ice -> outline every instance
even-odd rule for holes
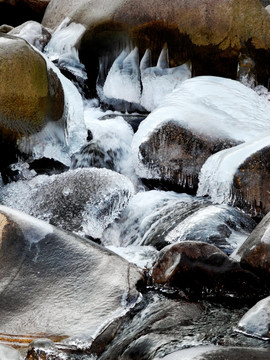
[[[110,245],[106,247],[131,263],[132,263],[136,265],[140,268],[150,268],[151,266],[158,254],[158,252],[154,247],[150,246],[142,246],[130,245],[127,247],[116,246],[114,245]]]
[[[166,97],[159,107],[152,111],[142,123],[134,136],[132,144],[133,160],[137,175],[145,178],[149,177],[148,171],[141,162],[141,157],[139,149],[140,145],[148,139],[152,133],[156,131],[165,123],[169,121],[175,121],[185,128],[200,136],[208,137],[214,140],[228,139],[240,142],[245,142],[253,139],[257,136],[263,136],[270,131],[270,104],[265,98],[261,97],[253,90],[236,81],[218,77],[206,76],[202,76],[186,80],[179,85],[171,94]]]
[[[46,60],[48,70],[55,72],[61,82],[63,88],[65,101],[63,118],[57,122],[49,122],[41,132],[22,139],[18,141],[18,145],[19,149],[25,152],[29,149],[31,152],[33,157],[37,159],[43,157],[52,158],[59,161],[68,166],[71,166],[71,155],[80,149],[87,136],[87,132],[84,121],[84,107],[82,97],[73,83],[64,76],[62,74],[58,68],[45,56],[39,51],[40,55]]]
[[[243,243],[255,226],[256,224],[252,219],[243,213],[236,209],[226,205],[212,205],[201,208],[185,219],[171,231],[170,231],[166,237],[166,241],[173,243],[189,240],[203,241],[211,243],[218,247],[225,252],[230,253],[237,247]]]
[[[28,21],[30,22],[25,23],[19,31],[19,32],[13,34],[13,30],[9,33],[15,36],[19,37],[24,39],[34,46],[39,50],[42,51],[44,44],[47,40],[47,35],[43,34],[41,24],[38,23],[33,21]]]
[[[111,114],[111,112],[101,112],[99,108],[94,108],[85,102],[85,107],[84,116],[86,128],[91,131],[93,138],[89,144],[106,155],[104,160],[114,164],[112,164],[112,169],[126,176],[136,185],[138,183],[138,179],[136,175],[131,160],[130,162],[131,154],[131,144],[133,136],[133,131],[130,125],[124,120],[122,116],[118,116],[105,120],[99,120],[100,117]],[[79,152],[76,156],[76,167],[88,167],[95,163],[94,154],[87,152],[87,144],[85,147],[85,153]]]
[[[167,95],[178,85],[183,81],[191,77],[190,67],[188,63],[173,68],[169,68],[169,55],[166,45],[162,50],[157,63],[156,67],[151,67],[151,51],[147,49],[139,65],[139,56],[137,47],[132,50],[128,48],[122,51],[113,64],[109,71],[102,90],[99,87],[99,95],[102,97],[125,100],[131,103],[141,104],[146,110],[151,111],[158,106],[163,99]],[[106,59],[103,59],[104,64],[100,64],[102,68],[106,68]]]
[[[78,51],[76,47],[76,43],[80,40],[84,33],[86,29],[82,24],[71,22],[70,24],[70,19],[66,18],[55,31],[50,41],[46,47],[44,51],[48,58],[53,61],[57,61],[59,65],[67,69],[75,75],[85,80],[87,77],[84,66],[79,60]]]
[[[270,296],[255,304],[241,319],[238,324],[238,329],[245,334],[252,336],[261,338],[269,341],[269,335],[270,313]]]
[[[141,61],[140,67],[141,71],[141,77],[142,85],[143,89],[141,97],[141,104],[146,110],[151,111],[158,107],[165,97],[169,94],[182,82],[187,79],[191,78],[191,72],[190,67],[188,63],[173,68],[169,68],[168,59],[168,48],[163,48],[157,63],[157,67],[151,67],[149,66],[151,55],[150,49],[147,49],[144,56]]]
[[[0,199],[2,204],[24,212],[37,218],[51,223],[66,230],[75,232],[81,235],[86,235],[96,238],[100,238],[104,230],[119,214],[127,204],[134,191],[132,183],[124,176],[110,170],[92,168],[90,169],[82,169],[70,170],[62,174],[49,176],[45,175],[40,175],[28,181],[20,181],[6,185],[0,192]]]
[[[129,102],[140,103],[140,98],[141,88],[140,81],[139,60],[139,56],[138,49],[134,48],[129,54],[127,50],[123,50],[119,56],[115,60],[108,74],[103,88],[104,96],[108,98],[112,98],[125,100]]]
[[[113,224],[104,232],[102,240],[105,245],[123,246],[124,247],[131,245],[153,245],[157,242],[161,244],[163,239],[168,231],[179,223],[183,217],[187,216],[191,212],[202,204],[204,204],[203,200],[197,200],[188,195],[171,192],[153,190],[145,192],[139,192],[131,199],[129,204],[122,214],[119,220]]]
[[[208,158],[201,170],[199,177],[199,185],[197,193],[198,196],[202,196],[209,195],[212,201],[219,204],[224,203],[229,203],[233,202],[231,188],[234,176],[239,166],[250,156],[260,150],[270,145],[270,131],[265,130],[265,134],[254,136],[252,140],[229,149],[226,149],[215,154]]]

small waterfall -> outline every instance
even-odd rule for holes
[[[53,34],[52,38],[44,50],[47,57],[52,61],[57,63],[60,68],[64,68],[68,70],[76,76],[84,80],[88,78],[87,77],[84,66],[79,60],[78,51],[76,48],[76,45],[83,35],[86,29],[83,25],[71,22],[69,18],[66,18],[60,25]]]

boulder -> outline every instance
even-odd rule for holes
[[[234,205],[245,210],[245,211],[250,213],[254,216],[262,217],[270,211],[270,195],[266,185],[269,184],[270,178],[270,164],[269,160],[270,152],[270,141],[268,146],[262,146],[262,148],[249,155],[248,153],[244,161],[239,165],[237,170],[234,175],[231,189],[234,200]]]
[[[69,1],[52,0],[46,11],[42,22],[44,26],[54,29],[68,16],[73,22],[82,24],[87,29],[79,45],[80,58],[86,67],[90,86],[94,86],[96,82],[100,58],[109,54],[109,59],[106,66],[108,70],[115,58],[131,42],[138,47],[140,59],[148,48],[152,51],[153,64],[155,64],[162,48],[167,42],[170,55],[170,66],[177,66],[189,60],[193,62],[193,75],[203,75],[208,74],[236,78],[238,57],[241,51],[246,51],[255,58],[258,81],[267,83],[269,68],[267,62],[269,58],[270,18],[268,13],[258,1],[224,0],[216,2],[209,0],[202,2],[198,0],[174,0],[166,3],[162,0],[153,0],[145,2],[138,0],[127,1],[119,0],[111,2],[104,0],[82,0],[73,2]],[[257,48],[263,51],[257,52]]]
[[[218,359],[223,360],[227,359],[234,360],[244,360],[248,358],[252,359],[263,360],[267,360],[269,357],[269,350],[267,349],[247,347],[235,347],[213,346],[199,346],[177,351],[165,356],[161,359],[168,360],[176,360],[180,359],[191,360],[202,360],[200,359],[209,360]]]
[[[257,136],[263,137],[270,128],[270,105],[266,99],[262,98],[254,91],[234,80],[209,76],[202,76],[186,80],[177,87],[141,124],[132,141],[133,160],[137,175],[143,179],[147,179],[149,183],[154,180],[161,185],[182,191],[189,191],[196,194],[199,174],[203,165],[210,156],[215,153],[224,153],[220,151],[235,146],[240,143],[252,140]],[[207,168],[213,176],[219,174],[222,180],[225,177],[224,172],[213,171],[214,166],[218,167],[221,162],[215,161]],[[210,180],[208,172],[202,181],[202,186],[217,188]],[[203,190],[200,195],[208,194],[207,190]],[[231,168],[227,165],[226,172]],[[234,162],[239,158],[235,156]]]
[[[37,338],[41,336],[58,341],[65,339],[66,346],[72,345],[74,349],[84,342],[84,348],[89,347],[94,335],[127,312],[132,304],[136,303],[139,294],[137,287],[143,280],[142,274],[136,267],[114,253],[87,240],[70,233],[62,231],[49,224],[25,214],[6,207],[0,206],[0,245],[0,285],[0,334],[7,334],[11,337],[18,335],[30,334]]]
[[[244,243],[238,248],[235,251],[231,256],[235,259],[239,261],[244,268],[251,270],[266,279],[270,279],[270,213],[268,213],[261,221],[253,231]],[[267,284],[268,280],[265,284],[269,287],[269,283]]]
[[[207,289],[214,292],[223,294],[227,292],[232,292],[239,295],[249,296],[253,296],[260,286],[258,278],[250,272],[243,270],[237,262],[232,260],[218,248],[212,245],[200,242],[192,241],[194,242],[187,241],[176,244],[167,246],[161,250],[158,258],[153,265],[152,276],[154,283],[165,286],[169,286],[179,288],[184,290],[189,288],[190,294],[201,295],[203,290]]]
[[[133,196],[128,205],[123,211],[117,220],[108,227],[103,234],[102,238],[102,242],[108,245],[118,244],[120,246],[153,246],[159,250],[169,244],[181,242],[186,240],[193,241],[203,241],[214,245],[218,247],[223,251],[229,254],[241,243],[245,241],[247,237],[257,224],[247,215],[240,211],[232,207],[224,205],[211,205],[207,200],[192,197],[185,194],[179,194],[174,192],[151,190],[144,192],[140,192]]]
[[[13,35],[24,39],[37,48],[41,51],[42,51],[49,41],[51,37],[51,35],[49,31],[39,23],[34,21],[29,21],[9,31],[9,35]]]
[[[14,26],[17,26],[28,20],[34,20],[40,22],[44,14],[46,8],[50,0],[1,0],[0,5],[0,24],[4,22]]]
[[[64,107],[64,95],[61,83],[57,76],[52,69],[48,70],[45,60],[24,40],[17,37],[0,34],[0,70],[1,74],[0,95],[0,130],[1,136],[17,139],[40,131],[49,121],[56,121],[62,118]]]
[[[241,332],[249,336],[258,337],[265,340],[270,340],[270,296],[261,300],[254,305],[242,318],[239,322],[237,329]]]
[[[25,212],[40,219],[48,221],[52,224],[61,228],[94,238],[100,238],[105,228],[117,217],[120,212],[127,204],[134,190],[133,186],[129,179],[124,176],[110,170],[93,168],[86,168],[67,171],[57,175],[48,176],[46,175],[40,175],[28,181],[20,181],[9,184],[3,188],[0,196],[2,204]]]
[[[15,349],[5,345],[0,344],[0,356],[1,360],[23,360],[23,358],[20,353],[20,352]]]
[[[199,322],[205,313],[205,308],[202,304],[198,303],[187,302],[179,299],[172,299],[164,295],[156,293],[150,291],[145,294],[140,304],[138,304],[137,309],[118,331],[116,337],[101,355],[97,351],[98,359],[102,360],[117,359],[150,359],[159,358],[159,349],[163,346],[169,346],[178,342],[182,337],[186,327],[192,326],[195,323]],[[95,349],[102,338],[102,333],[92,344],[91,350]]]

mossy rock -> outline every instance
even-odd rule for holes
[[[35,133],[39,131],[45,126],[48,121],[55,121],[61,118],[63,114],[64,104],[64,95],[61,83],[56,74],[51,70],[47,71],[47,66],[45,61],[25,40],[0,33],[0,133],[2,137],[10,137],[15,139]]]

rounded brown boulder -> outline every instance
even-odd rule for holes
[[[118,55],[127,45],[138,46],[140,58],[147,49],[151,49],[153,64],[155,64],[165,43],[167,43],[170,56],[170,66],[177,66],[188,60],[192,61],[193,75],[212,75],[236,78],[238,58],[241,53],[247,51],[255,61],[258,81],[267,83],[269,71],[268,61],[270,44],[270,16],[259,1],[249,0],[224,0],[218,1],[208,0],[204,1],[198,0],[150,0],[146,1],[138,0],[117,0],[113,1],[103,0],[79,0],[72,2],[68,0],[52,0],[45,13],[43,20],[43,25],[54,29],[68,16],[70,21],[84,25],[87,30],[78,43],[80,58],[85,65],[89,76],[89,83],[94,84],[97,76],[96,71],[99,66],[98,59],[109,54]],[[257,48],[264,51],[257,52]],[[110,60],[108,66],[112,65]],[[93,74],[91,80],[91,70]]]
[[[55,121],[62,118],[64,106],[64,95],[61,83],[57,76],[52,70],[48,70],[46,63],[42,56],[33,49],[25,40],[4,34],[0,34],[0,76],[1,80],[0,85],[0,136],[15,139],[35,133],[39,131],[45,126],[48,121]]]
[[[154,283],[165,286],[169,286],[190,291],[195,294],[200,295],[205,289],[217,292],[233,292],[238,294],[236,295],[247,294],[252,295],[253,291],[259,286],[258,278],[251,273],[242,269],[238,262],[231,260],[228,256],[215,246],[206,243],[194,241],[185,241],[165,247],[161,250],[158,258],[153,266],[152,275]]]

